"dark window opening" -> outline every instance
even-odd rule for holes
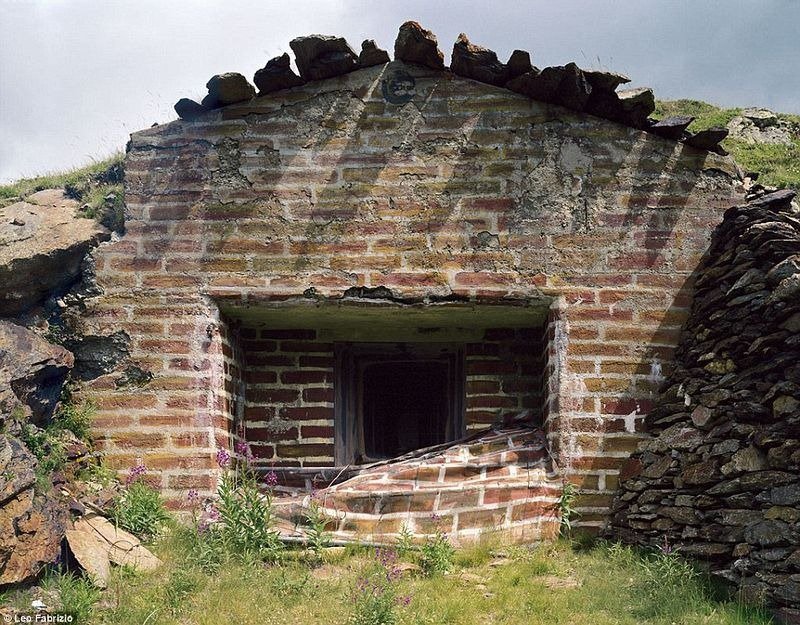
[[[439,361],[411,361],[401,362],[390,361],[367,364],[361,375],[361,401],[364,459],[369,461],[394,457],[409,451],[446,442],[449,407],[452,398],[448,397],[447,363]]]
[[[335,414],[336,464],[362,464],[395,457],[410,451],[454,440],[464,434],[464,379],[463,350],[459,347],[444,345],[399,343],[395,344],[338,344],[336,350]]]

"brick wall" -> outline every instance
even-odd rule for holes
[[[126,331],[131,337],[131,358],[154,374],[153,382],[135,392],[115,387],[114,375],[96,379],[86,388],[100,403],[97,426],[113,465],[122,467],[140,457],[157,472],[168,495],[179,499],[183,482],[208,480],[215,448],[231,432],[222,384],[225,364],[220,334],[206,331],[210,323],[219,324],[220,308],[335,301],[352,288],[387,287],[396,300],[450,298],[487,301],[558,299],[559,368],[550,373],[547,421],[561,464],[583,488],[583,523],[601,523],[622,461],[634,446],[655,387],[667,371],[677,334],[688,310],[692,274],[724,209],[738,200],[736,170],[730,159],[452,75],[395,62],[220,109],[192,122],[178,121],[133,134],[126,162],[127,235],[96,251],[98,284],[104,295],[89,303],[85,323],[94,332]],[[398,106],[382,99],[381,84],[387,74],[402,71],[414,79],[413,101]],[[186,448],[175,441],[187,432],[205,433],[201,444]]]
[[[314,329],[287,330],[247,329],[242,331],[247,338],[243,343],[247,356],[247,402],[245,410],[247,438],[251,443],[254,456],[261,465],[281,467],[301,466],[306,467],[332,466],[334,449],[333,343],[319,340]]]
[[[541,421],[542,367],[542,334],[540,329],[528,328],[493,328],[485,330],[482,341],[466,344],[466,405],[465,422],[467,432],[484,428],[488,425],[501,422],[507,417],[514,417],[527,410],[537,421]]]
[[[273,467],[328,467],[334,465],[334,346],[332,342],[319,339],[315,329],[274,330],[259,328],[240,328],[239,334],[243,351],[246,384],[244,418],[246,436],[258,465]],[[465,343],[465,427],[468,433],[528,411],[534,419],[540,419],[542,339],[539,329],[492,328],[480,331],[481,341]]]

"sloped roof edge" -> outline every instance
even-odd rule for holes
[[[499,61],[495,52],[471,43],[465,34],[460,34],[453,47],[451,66],[447,68],[435,35],[412,20],[401,25],[394,47],[394,59],[474,80],[521,94],[538,101],[559,105],[571,110],[589,114],[686,144],[696,148],[727,155],[720,143],[727,135],[727,128],[713,128],[693,134],[686,130],[693,117],[671,117],[659,121],[649,118],[655,108],[654,94],[650,88],[616,90],[630,81],[629,77],[614,72],[582,69],[574,63],[540,69],[532,65],[528,51],[514,50],[507,63]],[[255,89],[239,72],[214,75],[206,85],[208,93],[200,104],[185,97],[176,103],[175,109],[179,117],[185,120],[197,119],[210,110],[249,100],[256,96],[256,87],[259,96],[390,62],[389,53],[377,47],[373,39],[362,42],[361,54],[356,54],[343,37],[310,35],[292,40],[290,44],[300,75],[291,70],[289,55],[285,53],[268,61],[254,76]]]

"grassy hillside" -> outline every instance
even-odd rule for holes
[[[800,189],[800,115],[793,115],[779,113],[778,118],[793,124],[795,129],[792,145],[749,144],[743,141],[729,138],[722,142],[722,146],[730,152],[740,166],[746,170],[760,173],[759,182],[764,185]],[[653,117],[660,118],[677,115],[690,115],[697,118],[689,127],[689,131],[698,131],[714,126],[726,126],[734,116],[740,115],[741,109],[736,108],[724,109],[704,102],[693,100],[676,100],[672,101],[658,101]]]
[[[85,206],[84,213],[89,217],[100,217],[108,211],[109,204],[121,206],[123,193],[122,181],[124,177],[122,163],[125,155],[121,151],[106,159],[97,161],[83,167],[71,170],[50,173],[20,180],[0,186],[0,207],[5,206],[24,198],[31,194],[44,189],[63,188],[67,196],[78,201]]]

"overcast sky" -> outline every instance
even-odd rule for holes
[[[800,113],[800,0],[601,0],[561,1],[485,0],[481,1],[413,0],[394,2],[343,0],[193,0],[0,0],[0,182],[82,164],[123,148],[131,132],[176,118],[172,106],[181,96],[203,98],[205,81],[215,73],[238,71],[250,78],[268,59],[290,49],[287,43],[296,36],[314,33],[343,35],[358,52],[362,39],[373,38],[390,52],[400,23],[414,18],[436,33],[447,59],[458,32],[466,32],[472,41],[495,50],[504,61],[514,48],[527,49],[538,67],[575,61],[583,67],[612,69],[630,75],[633,86],[652,86],[660,99],[695,98],[727,106],[761,105],[779,111]]]

